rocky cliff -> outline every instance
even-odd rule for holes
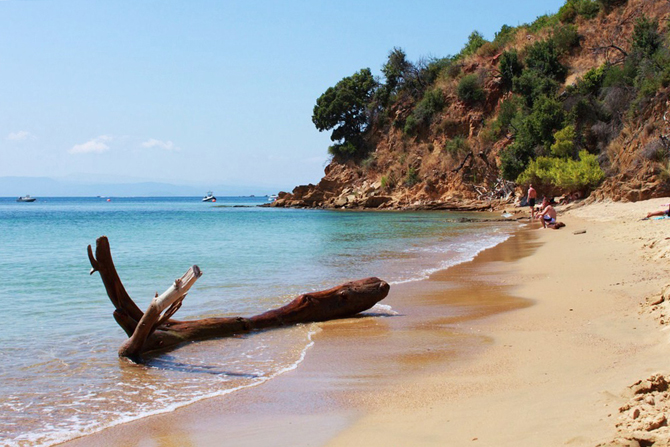
[[[420,105],[420,98],[400,97],[384,109],[385,119],[373,120],[365,136],[371,148],[365,157],[345,159],[336,155],[325,169],[325,175],[318,184],[298,186],[291,193],[281,192],[272,207],[298,207],[400,209],[486,209],[512,202],[522,196],[522,186],[501,178],[501,155],[517,138],[514,124],[500,132],[503,103],[520,94],[505,84],[501,71],[501,54],[514,51],[523,56],[534,43],[560,38],[567,28],[576,32],[575,44],[561,54],[560,61],[568,71],[554,94],[565,111],[566,120],[573,119],[578,130],[574,145],[598,156],[598,161],[607,177],[591,194],[595,199],[641,200],[670,194],[669,148],[670,121],[670,56],[655,56],[661,79],[651,88],[642,86],[643,75],[637,74],[633,81],[592,89],[593,93],[585,93],[596,69],[602,66],[614,73],[623,70],[634,51],[634,34],[642,19],[655,23],[664,49],[668,46],[667,25],[670,14],[670,3],[645,0],[618,1],[610,10],[602,6],[596,14],[570,15],[569,7],[579,8],[589,4],[589,0],[577,0],[566,4],[557,15],[537,18],[555,24],[550,26],[525,25],[514,29],[513,38],[504,43],[486,42],[473,54],[454,60],[430,87],[441,94],[444,106],[429,119],[421,122],[409,133],[407,124]],[[468,75],[476,75],[484,92],[484,99],[474,103],[463,99],[458,90],[462,79]],[[548,153],[548,146],[535,148],[536,156]]]

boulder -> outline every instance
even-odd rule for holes
[[[293,195],[294,199],[298,200],[301,199],[312,190],[316,187],[312,184],[307,184],[309,185],[302,185],[295,187],[293,191]]]
[[[391,201],[391,197],[387,196],[370,196],[369,198],[368,196],[363,205],[366,208],[377,208]]]
[[[318,183],[317,187],[323,191],[332,192],[336,192],[340,191],[343,185],[343,182],[337,179],[334,179],[325,177]]]

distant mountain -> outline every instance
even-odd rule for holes
[[[63,196],[121,196],[125,197],[160,196],[201,196],[211,189],[216,195],[224,196],[263,195],[277,193],[282,188],[276,187],[245,185],[181,185],[159,182],[122,180],[115,182],[108,179],[104,182],[97,182],[86,179],[74,178],[55,179],[46,177],[28,177],[6,176],[0,178],[0,197],[11,197],[29,194],[36,197]]]

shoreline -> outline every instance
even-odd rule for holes
[[[661,291],[662,275],[650,275],[648,262],[634,262],[639,256],[629,234],[609,234],[621,225],[582,219],[579,208],[564,219],[568,227],[558,231],[523,229],[503,243],[478,254],[475,260],[435,273],[428,280],[394,286],[385,302],[401,313],[399,317],[353,319],[323,323],[315,344],[300,367],[263,385],[103,430],[59,445],[72,446],[160,443],[187,445],[241,445],[250,446],[273,445],[458,445],[475,440],[481,445],[593,445],[614,438],[617,410],[624,401],[627,386],[663,368],[662,355],[668,346],[650,314],[638,314],[638,306],[645,297]],[[574,230],[586,228],[586,234],[574,235]],[[647,278],[636,282],[635,276]]]
[[[389,362],[407,364],[405,375],[424,375],[424,369],[457,360],[452,347],[457,346],[461,356],[471,355],[476,346],[482,343],[480,336],[469,336],[457,330],[447,336],[452,343],[445,352],[441,352],[444,335],[435,335],[443,324],[451,325],[474,318],[483,318],[489,314],[527,305],[525,301],[510,296],[502,308],[497,304],[479,302],[480,296],[472,297],[469,282],[463,283],[472,267],[482,265],[497,250],[505,251],[504,258],[516,257],[520,241],[533,235],[522,228],[501,243],[478,253],[475,258],[432,273],[429,278],[392,285],[390,296],[380,303],[389,306],[402,315],[395,317],[376,316],[320,323],[321,329],[314,337],[315,345],[310,349],[304,362],[297,368],[258,386],[247,388],[228,395],[206,399],[169,412],[150,416],[107,428],[57,445],[73,446],[84,445],[123,445],[126,432],[160,432],[163,426],[185,425],[182,429],[190,432],[195,423],[199,432],[206,432],[212,427],[203,427],[199,419],[205,414],[220,411],[219,405],[245,408],[249,422],[238,420],[236,415],[240,410],[227,410],[219,417],[206,417],[234,422],[237,427],[248,425],[246,429],[239,429],[234,438],[237,445],[267,445],[266,435],[260,435],[261,439],[239,444],[240,439],[254,438],[259,423],[273,425],[278,418],[282,419],[284,410],[289,409],[303,417],[318,420],[319,432],[330,434],[317,440],[307,432],[300,435],[307,445],[322,444],[350,425],[369,409],[373,397],[355,398],[351,396],[360,385],[365,393],[376,394],[378,386],[396,386],[397,378],[375,369]],[[370,375],[375,375],[374,384],[368,379],[352,380],[344,368],[329,374],[325,379],[315,378],[324,373],[324,362],[330,361],[333,353],[340,354],[349,350],[354,336],[377,344],[380,338],[385,340],[385,348],[395,351],[384,358],[376,358],[368,367]],[[435,338],[431,343],[441,349],[427,347],[425,352],[407,354],[406,347],[416,342],[414,334],[397,346],[398,341],[388,335],[395,331],[406,336],[417,331],[416,325],[424,325],[439,313],[435,327],[425,332]],[[302,414],[303,410],[282,397],[303,386],[305,380],[309,381],[300,405],[327,413],[327,417]],[[344,362],[352,370],[363,370],[370,357],[379,357],[380,348],[372,347],[349,358]],[[333,407],[320,405],[310,393],[322,394],[321,386],[315,380],[337,390],[326,390],[325,394],[340,394]],[[263,405],[268,399],[262,394],[269,394],[280,400]],[[292,436],[285,439],[286,444],[299,445]],[[444,288],[451,289],[450,299],[444,300]],[[198,434],[196,445],[209,443]],[[220,425],[221,421],[211,420],[207,425]],[[361,401],[350,408],[353,399]],[[463,343],[463,338],[470,338],[469,343]],[[415,302],[406,302],[409,295]],[[276,432],[271,439],[276,443]],[[181,424],[182,418],[190,421]]]

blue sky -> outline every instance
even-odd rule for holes
[[[490,40],[503,24],[515,26],[543,14],[556,12],[564,0],[398,1],[261,1],[151,0],[131,1],[7,0],[0,4],[0,176],[32,176],[146,180],[201,185],[225,184],[252,185],[288,190],[299,184],[319,182],[328,159],[329,132],[318,133],[310,119],[316,98],[341,79],[367,66],[378,76],[391,48],[402,47],[412,61],[431,56],[440,57],[458,53],[474,29]]]

